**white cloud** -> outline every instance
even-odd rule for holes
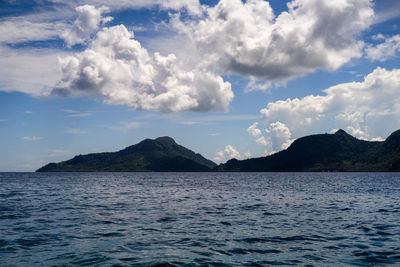
[[[266,91],[272,87],[273,85],[273,83],[264,81],[259,81],[253,78],[250,78],[250,80],[247,85],[245,89],[245,92],[258,91]]]
[[[384,61],[394,57],[398,56],[398,53],[400,53],[400,35],[395,35],[391,37],[386,39],[382,35],[378,35],[379,39],[384,39],[384,42],[374,46],[370,45],[366,48],[365,53],[366,51],[366,57],[374,61]]]
[[[240,158],[241,156],[240,154],[233,146],[229,145],[227,146],[226,146],[224,151],[229,158]]]
[[[296,98],[267,103],[267,107],[260,111],[262,116],[262,122],[266,130],[265,139],[271,146],[271,150],[285,149],[294,139],[310,134],[330,132],[332,128],[345,130],[350,134],[362,139],[371,140],[380,140],[399,128],[400,128],[400,69],[387,70],[382,68],[377,68],[360,82],[342,83],[324,90],[324,95],[309,95],[301,99]]]
[[[5,16],[0,21],[0,44],[14,44],[24,42],[53,40],[59,38],[59,35],[66,30],[69,26],[66,21],[75,14],[72,9],[63,4],[59,6],[55,5],[51,8],[39,8],[20,16]]]
[[[255,137],[260,136],[262,134],[260,129],[257,128],[258,124],[258,122],[253,123],[249,128],[248,126],[247,132],[251,135]]]
[[[374,24],[377,24],[382,23],[400,16],[400,2],[397,0],[385,0],[383,1],[375,1],[375,5],[378,10],[374,18]]]
[[[21,49],[12,49],[0,46],[0,91],[4,91],[8,92],[15,91],[26,93],[36,96],[42,96],[49,92],[54,85],[61,77],[57,67],[58,63],[57,56],[62,56],[67,54],[56,50],[44,49],[33,49],[29,50]]]
[[[41,22],[29,21],[25,20],[25,17],[16,17],[0,22],[0,43],[13,44],[22,42],[33,41],[56,39],[62,31],[66,29],[67,25],[65,23],[57,22]]]
[[[116,1],[102,0],[84,0],[86,1],[78,0],[74,1],[68,1],[68,5],[69,4],[73,6],[85,4],[89,4],[97,6],[103,5],[108,6],[111,10],[132,9],[150,8],[157,7],[161,9],[168,10],[179,10],[183,9],[187,10],[190,14],[195,15],[199,15],[202,9],[200,4],[198,0],[144,0],[120,0]],[[50,0],[58,4],[59,0]]]
[[[271,154],[289,147],[292,142],[290,129],[284,124],[278,121],[277,122],[271,123],[265,128],[264,135],[261,135],[261,130],[258,136],[251,135],[256,138],[255,142],[265,147],[266,147],[264,154]]]
[[[7,119],[0,118],[0,122],[7,122],[9,120]]]
[[[269,127],[265,131],[269,138],[269,143],[271,144],[272,150],[273,151],[279,151],[288,148],[293,141],[291,138],[291,134],[290,130],[285,124],[278,121],[273,123],[270,123]]]
[[[137,41],[133,39],[134,35],[126,29],[124,25],[107,28],[103,28],[85,51],[71,56],[65,57],[60,60],[63,76],[61,80],[53,91],[53,94],[61,96],[80,96],[89,95],[103,97],[107,103],[129,105],[136,109],[143,110],[155,110],[165,112],[172,112],[188,110],[195,111],[226,110],[233,97],[230,83],[226,82],[219,76],[200,66],[190,68],[178,60],[174,54],[163,56],[158,53],[151,54]]]
[[[213,160],[217,162],[217,163],[222,162],[225,160],[225,156],[224,151],[218,151],[214,157]]]
[[[256,141],[258,144],[265,146],[267,146],[268,143],[267,142],[264,136],[261,136],[257,138]]]
[[[245,152],[244,154],[244,158],[248,159],[249,158],[251,157],[251,153],[249,152]]]
[[[51,0],[47,2],[52,2],[52,8],[38,8],[38,10],[46,10],[39,12],[33,12],[27,15],[8,17],[3,18],[0,22],[0,43],[13,44],[24,42],[48,40],[56,39],[60,37],[64,38],[68,46],[84,42],[93,32],[97,31],[98,27],[112,19],[111,17],[101,18],[101,14],[110,11],[118,11],[124,9],[158,8],[166,10],[180,10],[185,9],[192,15],[200,15],[202,8],[198,0],[171,0],[167,1],[161,0],[122,0],[117,1],[95,0],[88,0],[84,1],[78,0],[61,1],[57,0]],[[72,27],[64,22],[72,19],[76,14],[77,11],[78,17],[75,21]],[[38,2],[38,7],[43,4]],[[145,30],[142,26],[140,29]]]
[[[162,0],[157,0],[159,1],[155,1],[161,8],[166,9],[179,10],[183,8],[187,10],[190,14],[196,15],[200,15],[202,8],[198,0],[172,0],[168,1]]]
[[[335,70],[352,59],[362,57],[363,42],[357,39],[360,33],[371,25],[374,13],[372,7],[372,0],[343,0],[339,1],[323,0],[294,0],[288,4],[288,12],[283,12],[276,17],[268,2],[261,0],[249,0],[244,3],[240,0],[220,0],[216,6],[207,8],[205,17],[195,22],[181,21],[177,16],[173,21],[173,25],[182,33],[186,34],[195,43],[204,59],[203,64],[210,66],[216,65],[225,71],[229,71],[250,77],[271,81],[283,81],[310,73],[318,69]],[[269,84],[259,84],[260,89],[266,89]],[[253,82],[252,87],[258,88]]]
[[[34,136],[26,136],[21,138],[23,139],[21,140],[28,141],[38,141],[44,138],[40,137]]]
[[[96,32],[101,25],[106,23],[112,20],[112,17],[102,17],[103,13],[109,12],[109,8],[104,6],[97,8],[91,5],[82,5],[84,6],[79,6],[75,9],[78,14],[77,18],[74,22],[72,28],[64,32],[61,36],[65,41],[68,47],[76,44],[85,43],[89,40],[92,34]]]
[[[220,151],[217,152],[213,159],[217,162],[224,162],[230,159],[234,158],[238,159],[242,159],[242,157],[240,153],[231,145],[227,145],[224,150]]]
[[[371,35],[371,39],[376,41],[380,40],[384,40],[386,39],[384,35],[380,33],[372,36]]]
[[[69,27],[55,18],[62,11],[48,12],[43,20],[33,16],[29,17],[26,26],[21,16],[1,22],[14,23],[14,28],[27,29],[15,37],[9,37],[16,42],[23,40],[19,36],[26,36],[26,40],[39,40],[51,38],[64,32],[63,37],[69,45],[83,43],[89,45],[84,51],[66,56],[59,51],[42,50],[23,51],[0,47],[0,91],[17,91],[38,95],[48,95],[52,87],[52,95],[65,96],[86,96],[101,97],[106,103],[129,105],[138,110],[153,110],[165,112],[188,111],[226,111],[233,98],[231,84],[223,80],[221,75],[234,72],[251,78],[246,90],[265,90],[274,85],[319,69],[334,70],[356,57],[361,57],[364,44],[358,38],[359,34],[371,25],[373,16],[372,1],[368,0],[294,0],[288,4],[288,11],[276,16],[266,0],[249,0],[244,3],[239,0],[222,0],[214,7],[199,6],[199,0],[149,1],[85,1],[86,5],[77,7],[78,18]],[[187,9],[190,14],[200,15],[196,18],[184,16],[186,20],[182,21],[178,15],[172,21],[173,26],[185,35],[180,38],[190,43],[179,42],[179,47],[187,54],[177,52],[173,54],[149,53],[123,25],[105,28],[97,32],[111,18],[102,16],[105,12],[129,8],[155,7],[177,10]],[[31,27],[44,33],[36,36],[25,33]],[[56,55],[60,55],[61,76],[54,64]],[[67,2],[69,12],[82,1]],[[11,28],[4,23],[6,32]],[[72,15],[68,13],[67,19],[71,19]]]

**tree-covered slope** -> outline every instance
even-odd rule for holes
[[[37,172],[115,172],[148,171],[174,171],[178,172],[187,171],[208,171],[217,165],[213,162],[206,159],[202,156],[178,144],[171,137],[161,137],[153,140],[146,139],[135,145],[126,148],[117,152],[99,153],[84,155],[79,155],[69,160],[58,163],[51,163],[37,170]]]
[[[271,172],[278,171],[282,172],[317,171],[400,171],[400,130],[395,132],[391,135],[383,142],[372,142],[356,139],[342,130],[338,130],[335,134],[323,134],[307,136],[294,141],[288,149],[269,156],[238,161],[240,160],[233,159],[224,164],[218,166],[213,170],[220,171],[228,171]]]

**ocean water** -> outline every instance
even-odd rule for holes
[[[369,266],[400,265],[400,174],[394,173],[200,173],[0,173],[0,266],[261,266],[278,265],[323,266]]]

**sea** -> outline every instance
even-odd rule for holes
[[[400,173],[0,173],[0,266],[269,266],[273,265],[294,266],[400,266]]]

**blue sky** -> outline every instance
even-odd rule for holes
[[[232,157],[241,159],[267,155],[285,148],[295,139],[308,134],[332,132],[340,128],[359,138],[370,140],[383,140],[393,131],[400,128],[400,84],[399,56],[400,48],[400,2],[395,0],[324,0],[266,1],[260,0],[154,1],[70,1],[63,3],[54,0],[42,1],[26,1],[10,0],[0,2],[0,171],[33,171],[45,164],[68,159],[77,154],[118,150],[147,138],[170,135],[179,143],[217,162],[223,162]]]

